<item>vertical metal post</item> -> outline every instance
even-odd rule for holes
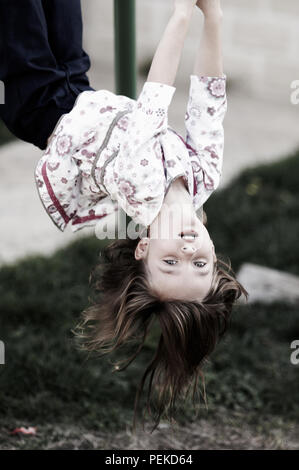
[[[115,52],[115,90],[116,94],[124,95],[136,100],[136,14],[136,7],[135,0],[114,0],[114,16],[115,38],[114,48]]]

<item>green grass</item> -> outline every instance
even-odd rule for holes
[[[262,165],[244,172],[224,190],[213,195],[207,202],[205,207],[208,217],[208,227],[214,242],[217,252],[229,256],[232,261],[233,266],[237,269],[243,261],[251,262],[290,272],[299,275],[299,252],[297,240],[299,231],[299,188],[298,183],[299,153],[296,153],[289,158],[270,165]]]
[[[89,274],[95,263],[102,243],[94,237],[74,242],[51,257],[31,257],[11,266],[3,266],[0,270],[0,338],[6,345],[6,364],[0,368],[0,421],[10,427],[25,422],[32,425],[45,423],[78,423],[89,428],[113,431],[123,429],[132,420],[135,391],[145,365],[153,353],[158,331],[153,332],[139,358],[124,372],[112,373],[111,358],[88,358],[76,349],[71,331],[92,294],[88,284]],[[282,304],[239,306],[235,308],[232,324],[228,334],[215,351],[206,367],[206,384],[210,414],[222,409],[243,413],[247,420],[255,422],[262,416],[275,416],[295,420],[299,419],[299,367],[290,363],[290,342],[299,338],[299,306]],[[235,270],[244,262],[253,262],[299,274],[298,222],[299,206],[299,153],[288,159],[272,165],[259,167],[245,172],[226,189],[212,196],[206,206],[210,231],[218,252],[230,256]],[[193,410],[188,403],[178,416],[179,421],[194,420]]]

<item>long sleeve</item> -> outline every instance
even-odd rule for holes
[[[80,174],[79,169],[74,160],[69,156],[72,151],[73,144],[71,136],[67,135],[55,135],[52,140],[46,151],[38,162],[34,172],[38,193],[41,201],[47,213],[58,228],[63,232],[69,222],[77,212],[78,204],[79,184]]]
[[[219,184],[221,175],[223,159],[224,137],[223,122],[227,109],[226,84],[226,76],[220,77],[200,77],[196,75],[190,75],[190,88],[189,97],[185,119],[186,133],[186,142],[193,170],[194,178],[194,204],[197,209],[201,207],[206,201]]]
[[[175,87],[155,82],[145,82],[145,83],[132,111],[124,120],[126,132],[113,166],[113,172],[106,171],[104,178],[105,185],[111,195],[128,215],[132,217],[135,222],[147,226],[152,222],[158,213],[163,203],[165,186],[165,179],[163,161],[163,154],[159,137],[163,133],[167,133],[168,119],[168,109],[175,91]]]
[[[71,220],[71,230],[75,231],[85,226],[95,224],[98,220],[117,209],[116,205],[111,202],[108,196],[95,185],[91,172],[92,165],[97,151],[104,138],[111,119],[110,114],[116,111],[128,102],[126,97],[119,97],[106,90],[87,91],[80,94],[71,112],[62,116],[55,129],[47,149],[39,160],[35,170],[35,179],[39,195],[46,211],[53,221],[62,232]]]

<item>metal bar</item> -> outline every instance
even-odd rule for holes
[[[135,0],[114,0],[114,16],[115,38],[114,46],[115,54],[115,90],[116,94],[124,95],[136,100],[136,14],[136,5]]]

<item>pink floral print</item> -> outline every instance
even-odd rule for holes
[[[207,111],[212,117],[214,115],[216,111],[214,107],[209,107],[208,106]]]
[[[61,163],[57,162],[53,164],[52,164],[49,162],[48,161],[47,167],[51,172],[55,171],[59,168],[60,164]]]
[[[173,180],[182,176],[193,199],[193,206],[199,210],[220,182],[223,156],[223,121],[226,111],[226,77],[199,77],[191,74],[189,96],[185,117],[186,139],[182,137],[168,125],[168,109],[175,91],[174,87],[153,82],[146,82],[137,100],[117,95],[106,90],[86,91],[80,94],[73,109],[59,121],[47,148],[36,166],[35,173],[36,186],[45,209],[58,228],[63,231],[69,222],[74,232],[88,226],[96,225],[100,220],[122,208],[136,223],[148,226],[160,211],[165,195]]]
[[[63,136],[59,136],[57,140],[56,147],[58,155],[62,156],[68,154],[69,151],[72,143],[72,137],[69,135],[61,135]]]
[[[220,78],[218,79],[214,78],[209,81],[208,88],[212,96],[219,98],[225,96],[225,85],[224,80]]]
[[[128,181],[125,180],[121,178],[119,180],[119,188],[120,192],[124,194],[127,198],[134,195],[136,191],[136,187]]]

